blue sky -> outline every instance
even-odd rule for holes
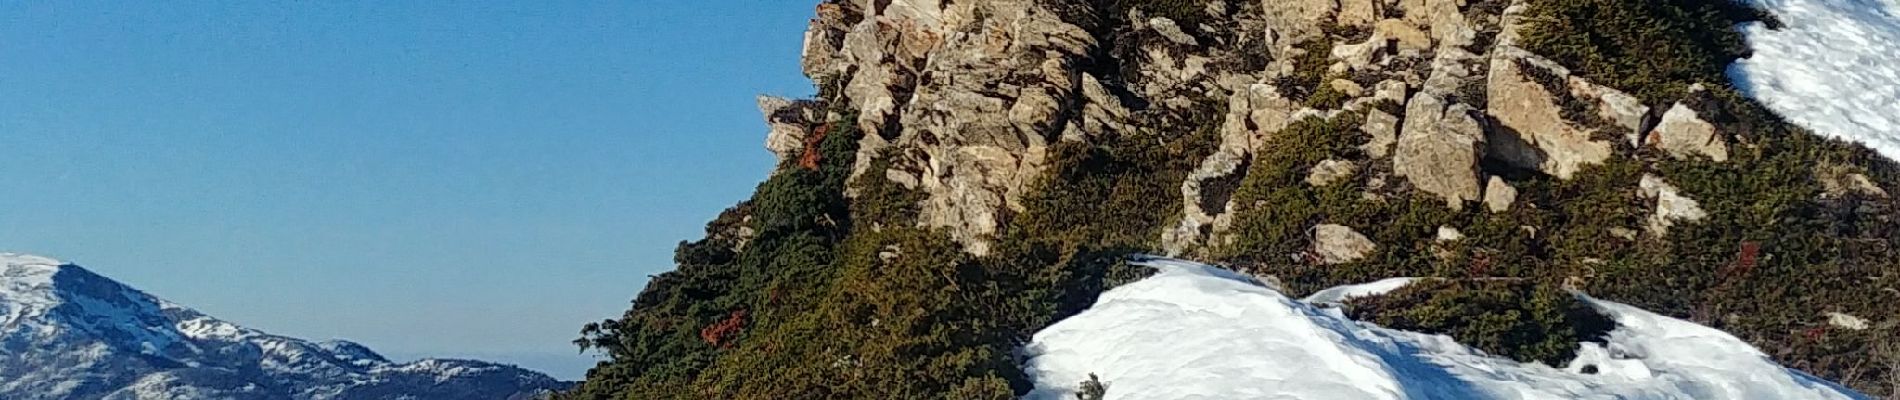
[[[569,344],[581,324],[621,313],[649,276],[668,269],[674,244],[701,236],[703,223],[746,195],[769,171],[771,160],[753,98],[756,94],[809,95],[812,85],[797,72],[800,35],[812,9],[809,1],[683,1],[602,2],[0,2],[0,250],[64,258],[147,291],[238,323],[294,337],[354,339],[393,356],[471,356],[515,362],[574,379],[591,363]]]

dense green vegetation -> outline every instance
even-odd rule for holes
[[[1561,367],[1574,358],[1580,342],[1590,341],[1601,342],[1616,323],[1553,285],[1521,280],[1428,280],[1414,283],[1384,296],[1356,299],[1348,303],[1348,315],[1356,319],[1377,323],[1384,327],[1464,338],[1460,343],[1497,355]]]

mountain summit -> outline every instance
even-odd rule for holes
[[[1242,328],[1305,306],[1207,314],[1401,277],[1421,278],[1399,289],[1342,304],[1343,318],[1322,319],[1445,337],[1497,359],[1479,363],[1574,365],[1651,319],[1595,310],[1592,298],[1719,331],[1791,368],[1877,398],[1900,396],[1900,138],[1886,116],[1898,115],[1894,63],[1880,38],[1900,37],[1897,0],[820,0],[804,33],[801,69],[817,88],[814,97],[760,99],[766,145],[780,162],[752,196],[706,224],[705,235],[675,250],[676,270],[653,277],[623,314],[581,326],[581,347],[605,357],[566,399],[1017,399],[1050,385],[1072,386],[1082,398],[1789,398],[1687,388],[1598,396],[1593,388],[1532,395],[1514,390],[1306,396],[1282,383],[1303,383],[1316,372],[1296,352],[1225,358],[1217,366],[1174,362],[1188,354],[1181,334],[1234,332],[1206,343],[1236,344],[1273,336]],[[1219,307],[1115,306],[1115,291],[1155,272],[1126,261],[1138,253],[1222,266],[1275,288],[1275,296],[1220,290]],[[1167,341],[1150,353],[1125,345],[1104,348],[1051,376],[1021,358],[1051,329],[1087,326],[1077,343],[1133,338]],[[1590,388],[1628,377],[1659,386],[1674,378],[1591,364],[1560,377]],[[1748,365],[1708,355],[1682,361],[1653,351],[1611,352],[1662,364]],[[1224,373],[1263,365],[1300,367],[1298,382]],[[1145,317],[1092,319],[1105,305]],[[1184,330],[1182,322],[1209,315],[1228,317]],[[1475,388],[1495,374],[1453,377]]]
[[[395,363],[361,345],[345,341],[314,342],[274,335],[230,323],[148,294],[72,264],[36,256],[0,252],[0,395],[0,399],[49,399],[520,399],[563,388],[563,383],[541,373],[481,361],[428,359],[409,363]]]

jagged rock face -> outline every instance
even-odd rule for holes
[[[1352,176],[1338,162],[1310,171],[1316,186],[1347,179],[1367,179],[1367,199],[1393,195],[1389,188],[1413,188],[1458,209],[1480,200],[1499,212],[1509,209],[1515,189],[1490,179],[1480,166],[1486,158],[1567,180],[1587,166],[1626,156],[1619,143],[1635,146],[1665,135],[1674,143],[1710,137],[1678,111],[1658,118],[1644,102],[1622,91],[1589,82],[1552,61],[1517,46],[1523,6],[1514,6],[1494,15],[1472,14],[1474,5],[1458,0],[1205,1],[1202,22],[1183,22],[1130,7],[1113,37],[1085,28],[1112,16],[1075,14],[1077,9],[1104,12],[1094,3],[1071,1],[832,0],[821,4],[806,36],[805,73],[836,90],[832,100],[857,113],[852,123],[864,131],[853,176],[871,174],[922,192],[919,225],[944,229],[970,253],[987,255],[994,237],[1022,207],[1021,199],[1043,175],[1053,145],[1065,141],[1093,143],[1108,135],[1155,135],[1199,128],[1169,124],[1211,103],[1218,109],[1218,147],[1180,182],[1179,220],[1161,234],[1161,248],[1173,255],[1219,246],[1233,219],[1232,190],[1271,135],[1302,119],[1356,112],[1369,139],[1358,146],[1370,159],[1364,176]],[[761,99],[773,131],[767,145],[783,158],[815,122],[810,104]],[[1321,83],[1345,99],[1336,105],[1307,105],[1303,91],[1284,84],[1306,66],[1294,65],[1315,40],[1331,41]],[[1322,28],[1329,23],[1360,30],[1355,38]],[[889,158],[887,171],[865,171],[880,156]],[[1695,154],[1726,154],[1704,141]],[[1104,77],[1103,61],[1122,68]],[[1386,186],[1389,177],[1403,178],[1404,185]]]
[[[545,375],[505,365],[459,360],[426,360],[409,363],[395,363],[358,344],[343,341],[311,342],[268,334],[221,321],[185,307],[161,300],[70,264],[39,257],[0,253],[0,398],[25,400],[82,399],[170,400],[257,399],[418,399],[527,399],[569,386]]]
[[[770,96],[760,96],[757,101],[759,109],[764,116],[769,129],[765,147],[775,155],[780,162],[798,158],[807,146],[807,139],[814,126],[823,122],[825,117],[822,109],[817,102],[808,100],[794,100]]]
[[[1090,124],[1111,125],[1076,117],[1077,103],[1089,103],[1098,116],[1124,113],[1113,98],[1091,98],[1078,67],[1094,45],[1094,38],[1081,28],[1061,19],[1040,1],[949,2],[938,0],[860,0],[823,3],[806,36],[805,69],[815,80],[841,85],[843,98],[859,113],[856,123],[865,133],[855,176],[864,173],[872,159],[888,148],[901,149],[892,161],[928,195],[921,208],[923,225],[946,228],[973,253],[987,253],[987,235],[993,234],[1010,212],[1020,210],[1019,199],[1028,183],[1040,173],[1047,147],[1065,133],[1087,136]]]

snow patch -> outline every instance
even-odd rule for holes
[[[1415,282],[1419,278],[1401,277],[1399,278],[1389,278],[1366,284],[1346,285],[1322,290],[1312,294],[1302,300],[1310,304],[1333,303],[1341,303],[1350,298],[1373,296],[1388,293]]]
[[[1106,399],[1788,399],[1866,399],[1864,395],[1772,363],[1765,355],[1731,335],[1707,327],[1650,313],[1630,306],[1579,296],[1619,323],[1606,345],[1582,345],[1579,358],[1565,369],[1489,356],[1446,337],[1387,329],[1347,319],[1338,309],[1318,307],[1271,290],[1244,276],[1212,266],[1179,260],[1143,259],[1135,263],[1158,268],[1157,275],[1105,292],[1092,308],[1040,331],[1023,350],[1028,359],[1025,369],[1037,385],[1027,400],[1073,400],[1073,390],[1093,372],[1107,386]],[[1393,281],[1334,289],[1341,297],[1404,286]],[[1585,365],[1597,373],[1584,374]]]
[[[1727,73],[1737,87],[1789,120],[1824,135],[1863,143],[1892,159],[1900,159],[1900,0],[1751,0],[1752,4],[1772,12],[1786,27],[1775,31],[1760,23],[1748,23],[1741,28],[1754,54],[1731,65]]]

